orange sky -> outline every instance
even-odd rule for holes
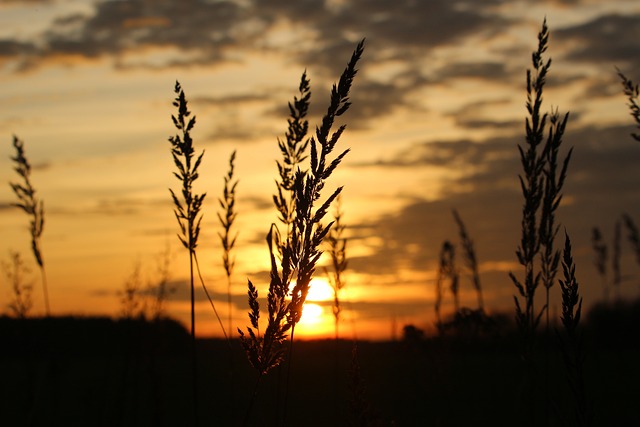
[[[343,204],[349,237],[348,308],[341,331],[364,338],[389,338],[408,322],[428,329],[433,323],[434,282],[440,246],[445,239],[459,241],[451,210],[457,208],[476,244],[488,310],[512,310],[514,289],[507,272],[519,272],[516,260],[521,204],[517,178],[520,169],[516,144],[524,142],[525,74],[543,17],[547,16],[551,32],[549,55],[554,59],[545,94],[545,108],[571,112],[565,145],[575,147],[559,219],[571,235],[587,306],[601,298],[603,291],[594,267],[590,239],[592,227],[599,226],[610,244],[615,222],[624,211],[640,222],[637,162],[640,146],[628,136],[633,128],[614,66],[640,81],[640,4],[636,1],[560,0],[531,3],[490,0],[473,2],[386,0],[284,2],[280,1],[18,1],[0,4],[0,136],[0,182],[16,180],[10,163],[12,134],[21,136],[34,169],[31,178],[47,209],[43,248],[49,278],[52,310],[56,314],[117,314],[120,309],[119,291],[138,263],[145,281],[154,280],[155,262],[169,241],[172,254],[170,315],[188,319],[187,255],[179,243],[168,188],[177,188],[167,138],[174,133],[171,121],[174,81],[181,81],[198,122],[194,132],[195,146],[205,154],[196,191],[207,192],[199,253],[205,278],[225,314],[226,288],[215,212],[230,152],[237,149],[238,205],[237,267],[233,278],[234,324],[247,326],[246,281],[249,277],[266,295],[268,255],[264,237],[277,216],[270,200],[276,176],[277,140],[286,130],[287,108],[305,68],[311,78],[312,102],[310,124],[315,127],[326,108],[330,86],[338,77],[357,42],[365,36],[368,42],[352,92],[352,107],[342,120],[348,127],[339,144],[352,149],[326,187],[345,186]],[[1,259],[7,260],[10,249],[31,260],[26,215],[11,206],[14,197],[8,185],[0,189]],[[638,296],[638,269],[627,241],[623,241],[623,297]],[[205,296],[199,295],[198,320],[202,334],[220,334]],[[462,278],[461,303],[475,307],[475,295],[467,277]],[[43,313],[42,295],[33,263],[34,315]],[[10,293],[6,281],[0,283],[0,312],[5,312]],[[330,306],[325,305],[322,330],[332,333]]]

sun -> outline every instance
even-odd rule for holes
[[[323,301],[331,301],[334,297],[334,293],[333,289],[326,279],[317,277],[311,280],[308,294],[306,300],[318,302]]]
[[[300,319],[300,324],[304,325],[309,326],[317,325],[323,321],[324,309],[320,305],[311,303],[305,303],[303,309],[302,315]]]
[[[303,308],[302,314],[296,334],[299,330],[304,336],[311,337],[322,337],[330,334],[332,330],[333,315],[330,306],[322,303],[329,301],[333,301],[333,290],[325,278],[315,278],[311,280],[309,292]]]

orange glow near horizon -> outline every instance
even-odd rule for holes
[[[329,310],[318,303],[326,301],[332,301],[333,297],[333,290],[325,278],[316,277],[311,280],[308,296],[303,309],[302,317],[296,328],[296,332],[300,338],[325,338],[330,336],[333,330],[334,324],[334,319],[330,309]]]

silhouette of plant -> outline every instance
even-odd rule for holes
[[[175,288],[169,286],[169,282],[171,278],[171,273],[172,253],[170,244],[167,242],[165,249],[157,254],[156,261],[156,270],[155,280],[149,282],[148,288],[148,292],[152,297],[152,301],[150,307],[150,318],[156,321],[160,320],[166,316],[165,309],[165,304],[170,294],[175,292]]]
[[[238,234],[236,232],[232,237],[232,228],[237,215],[235,207],[237,180],[234,181],[234,165],[236,154],[235,149],[230,156],[228,173],[224,177],[224,185],[222,198],[218,199],[222,211],[217,214],[224,233],[218,233],[223,249],[222,259],[227,279],[228,326],[229,334],[232,335],[232,311],[231,290],[232,282],[231,278],[235,264],[235,258],[231,254],[236,242]]]
[[[32,300],[32,284],[26,281],[26,277],[29,273],[29,269],[26,266],[19,252],[10,251],[9,256],[9,261],[2,261],[2,267],[5,277],[11,288],[11,299],[8,305],[9,308],[16,318],[23,319],[27,317],[33,305]]]
[[[455,208],[452,212],[459,229],[459,233],[463,249],[464,249],[464,257],[467,267],[472,275],[472,280],[474,288],[476,291],[478,303],[478,309],[483,312],[484,308],[484,305],[477,259],[474,244],[469,236],[464,223]]]
[[[529,359],[533,345],[533,339],[541,317],[548,307],[548,302],[539,312],[535,307],[535,293],[541,281],[548,292],[552,285],[558,267],[559,257],[558,251],[554,249],[554,239],[558,229],[555,223],[555,212],[561,201],[561,191],[565,178],[571,151],[567,155],[559,172],[557,158],[568,117],[567,113],[561,120],[556,110],[553,114],[541,113],[544,86],[551,63],[551,59],[543,60],[543,54],[547,51],[549,34],[545,18],[538,36],[538,48],[532,55],[533,72],[527,69],[527,109],[529,116],[526,120],[526,147],[518,146],[523,172],[519,177],[524,201],[521,226],[521,238],[516,253],[519,262],[525,269],[524,280],[517,279],[513,273],[509,274],[523,302],[515,295],[516,319],[524,340],[523,357]],[[540,271],[536,267],[536,259],[540,253]],[[545,131],[548,135],[545,142]]]
[[[623,221],[628,232],[628,239],[633,249],[634,253],[636,257],[636,262],[640,265],[640,232],[634,222],[632,218],[627,214],[623,214]]]
[[[616,298],[618,301],[620,298],[620,287],[622,280],[621,272],[620,268],[621,246],[621,224],[620,220],[615,221],[614,232],[613,249],[612,256],[611,265],[613,276],[612,283],[615,290]]]
[[[557,109],[549,117],[550,125],[545,150],[546,157],[543,172],[543,191],[540,224],[539,228],[541,251],[541,280],[545,288],[546,328],[547,334],[550,326],[549,310],[550,304],[550,290],[554,284],[560,261],[560,250],[555,248],[555,238],[558,234],[559,228],[555,221],[555,213],[562,200],[562,191],[573,149],[570,148],[562,163],[562,168],[559,167],[558,158],[569,114],[568,112],[560,119]]]
[[[259,374],[255,391],[263,375],[280,364],[284,356],[283,343],[291,330],[290,342],[294,339],[295,325],[299,322],[317,262],[322,254],[320,247],[333,223],[325,227],[320,224],[331,204],[340,193],[343,187],[338,187],[318,208],[316,204],[321,198],[321,193],[327,180],[349,151],[345,150],[331,160],[329,158],[346,127],[346,124],[331,132],[335,119],[345,113],[350,106],[349,95],[353,80],[357,72],[356,65],[364,50],[364,39],[357,46],[338,83],[333,86],[329,108],[310,143],[310,169],[305,173],[298,167],[293,175],[292,196],[293,216],[283,215],[282,204],[279,196],[274,198],[283,219],[292,218],[290,233],[283,241],[276,225],[272,224],[267,239],[271,265],[269,290],[267,296],[268,324],[264,334],[260,334],[259,323],[260,311],[257,288],[248,280],[249,314],[251,326],[247,328],[247,335],[238,327],[242,344],[252,365]],[[290,132],[297,117],[305,117],[300,113],[306,110],[308,84],[304,84],[307,78],[303,75],[300,92],[302,101],[290,109],[292,118],[289,122]],[[304,137],[304,125],[300,125],[301,130],[291,139],[301,141]],[[256,393],[254,392],[247,413],[247,418]],[[276,259],[277,255],[280,259],[280,267]],[[290,164],[285,160],[285,167]]]
[[[174,125],[179,133],[169,138],[171,145],[171,152],[177,171],[173,174],[182,184],[179,198],[172,189],[169,189],[174,203],[174,211],[180,230],[178,237],[182,244],[189,252],[191,319],[192,360],[193,377],[194,419],[196,423],[198,419],[197,364],[195,314],[194,266],[197,271],[201,284],[217,318],[225,337],[226,333],[214,304],[206,288],[200,272],[196,251],[202,217],[201,210],[206,193],[198,194],[193,192],[193,185],[199,176],[198,170],[204,154],[204,150],[194,159],[195,151],[192,138],[190,133],[196,122],[196,116],[190,117],[191,113],[188,109],[186,96],[178,81],[176,81],[174,91],[177,96],[172,105],[177,108],[177,116],[171,116]]]
[[[450,241],[444,241],[441,248],[439,260],[439,267],[436,282],[436,294],[435,309],[437,326],[440,333],[443,332],[442,326],[441,307],[444,295],[444,280],[450,279],[450,288],[454,301],[454,308],[455,312],[459,312],[459,299],[458,295],[459,283],[459,275],[455,263],[455,247]]]
[[[131,320],[139,317],[144,318],[145,316],[146,305],[143,299],[142,291],[141,264],[139,260],[135,262],[135,264],[131,273],[124,283],[123,289],[120,293],[121,301],[121,315],[123,318]]]
[[[344,273],[347,269],[348,263],[346,255],[347,238],[343,237],[346,227],[343,222],[343,213],[341,209],[341,197],[339,196],[336,201],[336,207],[334,213],[334,222],[327,236],[328,251],[331,261],[331,273],[326,268],[326,272],[329,277],[329,281],[334,293],[334,297],[333,312],[335,324],[335,339],[339,340],[339,325],[342,309],[340,293],[346,284],[344,277]]]
[[[273,196],[274,204],[279,214],[279,220],[285,225],[287,241],[281,243],[285,245],[291,237],[292,227],[296,212],[294,187],[296,171],[307,158],[306,152],[308,148],[310,140],[307,136],[309,126],[306,117],[309,108],[311,95],[310,82],[305,71],[302,75],[299,87],[299,97],[294,97],[293,103],[289,102],[288,107],[291,115],[288,121],[288,129],[285,135],[285,142],[278,137],[278,145],[282,155],[282,161],[276,160],[280,181],[276,181],[277,189],[277,194]],[[279,248],[281,253],[283,248]]]
[[[584,373],[585,354],[583,337],[579,329],[582,306],[582,298],[579,293],[579,284],[575,275],[575,266],[572,255],[571,244],[569,237],[565,232],[565,245],[562,263],[564,279],[559,280],[562,293],[562,321],[564,334],[559,334],[562,354],[567,374],[567,380],[575,400],[575,415],[576,419],[573,425],[584,426],[590,425],[590,410],[586,392]]]
[[[627,96],[630,113],[637,125],[637,127],[640,131],[640,105],[637,103],[640,98],[640,87],[631,80],[626,77],[619,69],[617,69],[618,75],[621,79],[623,87],[623,93]],[[632,133],[631,135],[635,140],[640,141],[640,134]]]
[[[32,251],[41,273],[41,279],[43,290],[45,309],[45,315],[50,316],[50,308],[47,279],[43,256],[41,249],[41,238],[44,227],[44,203],[36,195],[36,191],[30,182],[31,166],[25,154],[24,146],[24,142],[16,136],[13,136],[13,145],[16,151],[15,157],[11,157],[15,164],[14,169],[21,178],[23,183],[9,182],[11,188],[18,198],[18,202],[13,205],[22,209],[30,218],[30,225],[31,243]]]
[[[603,289],[603,297],[605,302],[607,302],[609,298],[607,263],[608,255],[608,249],[600,230],[598,227],[593,227],[592,232],[592,247],[595,253],[594,264],[600,276]]]

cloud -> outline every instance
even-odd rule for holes
[[[31,52],[35,59],[44,60],[62,57],[76,57],[93,59],[105,56],[120,57],[132,52],[140,53],[149,48],[177,48],[182,53],[191,53],[193,63],[212,64],[227,60],[228,52],[242,46],[249,46],[264,32],[266,23],[237,2],[228,1],[210,2],[202,0],[186,0],[178,2],[161,0],[150,3],[141,1],[104,1],[96,3],[94,13],[90,16],[75,13],[57,18],[42,35],[37,52]],[[3,50],[16,55],[20,45],[5,43]],[[170,65],[179,58],[167,59],[166,65]],[[126,60],[119,65],[126,66]]]
[[[21,56],[35,52],[36,48],[32,43],[13,40],[4,39],[0,41],[0,58],[4,58],[17,57]]]
[[[448,64],[438,70],[438,74],[443,77],[450,78],[476,78],[484,80],[502,80],[513,76],[505,63],[495,62],[487,61],[489,62],[459,62]]]
[[[480,33],[485,29],[505,24],[507,20],[491,13],[491,7],[502,2],[490,0],[475,2],[472,8],[461,3],[442,0],[434,0],[427,2],[411,0],[358,0],[345,2],[339,7],[332,8],[323,1],[287,2],[280,0],[269,0],[262,3],[271,20],[283,19],[309,29],[304,45],[310,47],[299,53],[298,62],[325,68],[329,76],[339,72],[342,64],[336,64],[335,57],[348,59],[356,42],[365,37],[369,39],[371,48],[367,55],[373,61],[396,59],[411,61],[422,60],[423,56],[438,47],[457,43],[469,36]]]
[[[556,30],[554,35],[558,39],[568,39],[576,47],[568,54],[567,58],[580,61],[603,62],[611,65],[628,66],[636,69],[640,67],[640,46],[637,42],[640,38],[640,15],[628,15],[610,14],[612,15],[599,16],[588,22],[578,25]]]
[[[325,69],[325,76],[339,73],[352,52],[356,42],[368,36],[374,49],[367,55],[373,60],[403,59],[412,62],[437,47],[457,43],[469,36],[481,34],[487,29],[506,24],[506,20],[492,12],[492,7],[502,2],[495,0],[477,2],[471,7],[462,3],[437,0],[426,2],[411,0],[356,0],[335,8],[321,0],[298,2],[271,0],[253,2],[189,0],[179,1],[161,0],[150,3],[139,1],[100,1],[90,15],[75,13],[58,17],[34,44],[5,40],[0,51],[12,57],[28,54],[33,61],[65,57],[92,59],[107,56],[117,58],[116,65],[127,68],[126,54],[141,53],[150,48],[178,48],[182,56],[166,59],[162,64],[137,63],[138,66],[165,66],[193,64],[215,64],[243,56],[242,52],[275,48],[267,41],[271,30],[276,29],[278,23],[287,22],[293,29],[298,40],[287,48],[287,54],[293,55],[301,65]]]
[[[13,203],[9,202],[1,201],[0,204],[0,212],[4,211],[8,211],[16,209],[16,207]]]
[[[258,93],[252,92],[250,93],[242,93],[230,95],[213,97],[215,96],[202,96],[194,98],[190,101],[191,103],[206,106],[213,106],[219,108],[249,104],[254,103],[269,102],[271,98],[271,95],[264,93]]]

